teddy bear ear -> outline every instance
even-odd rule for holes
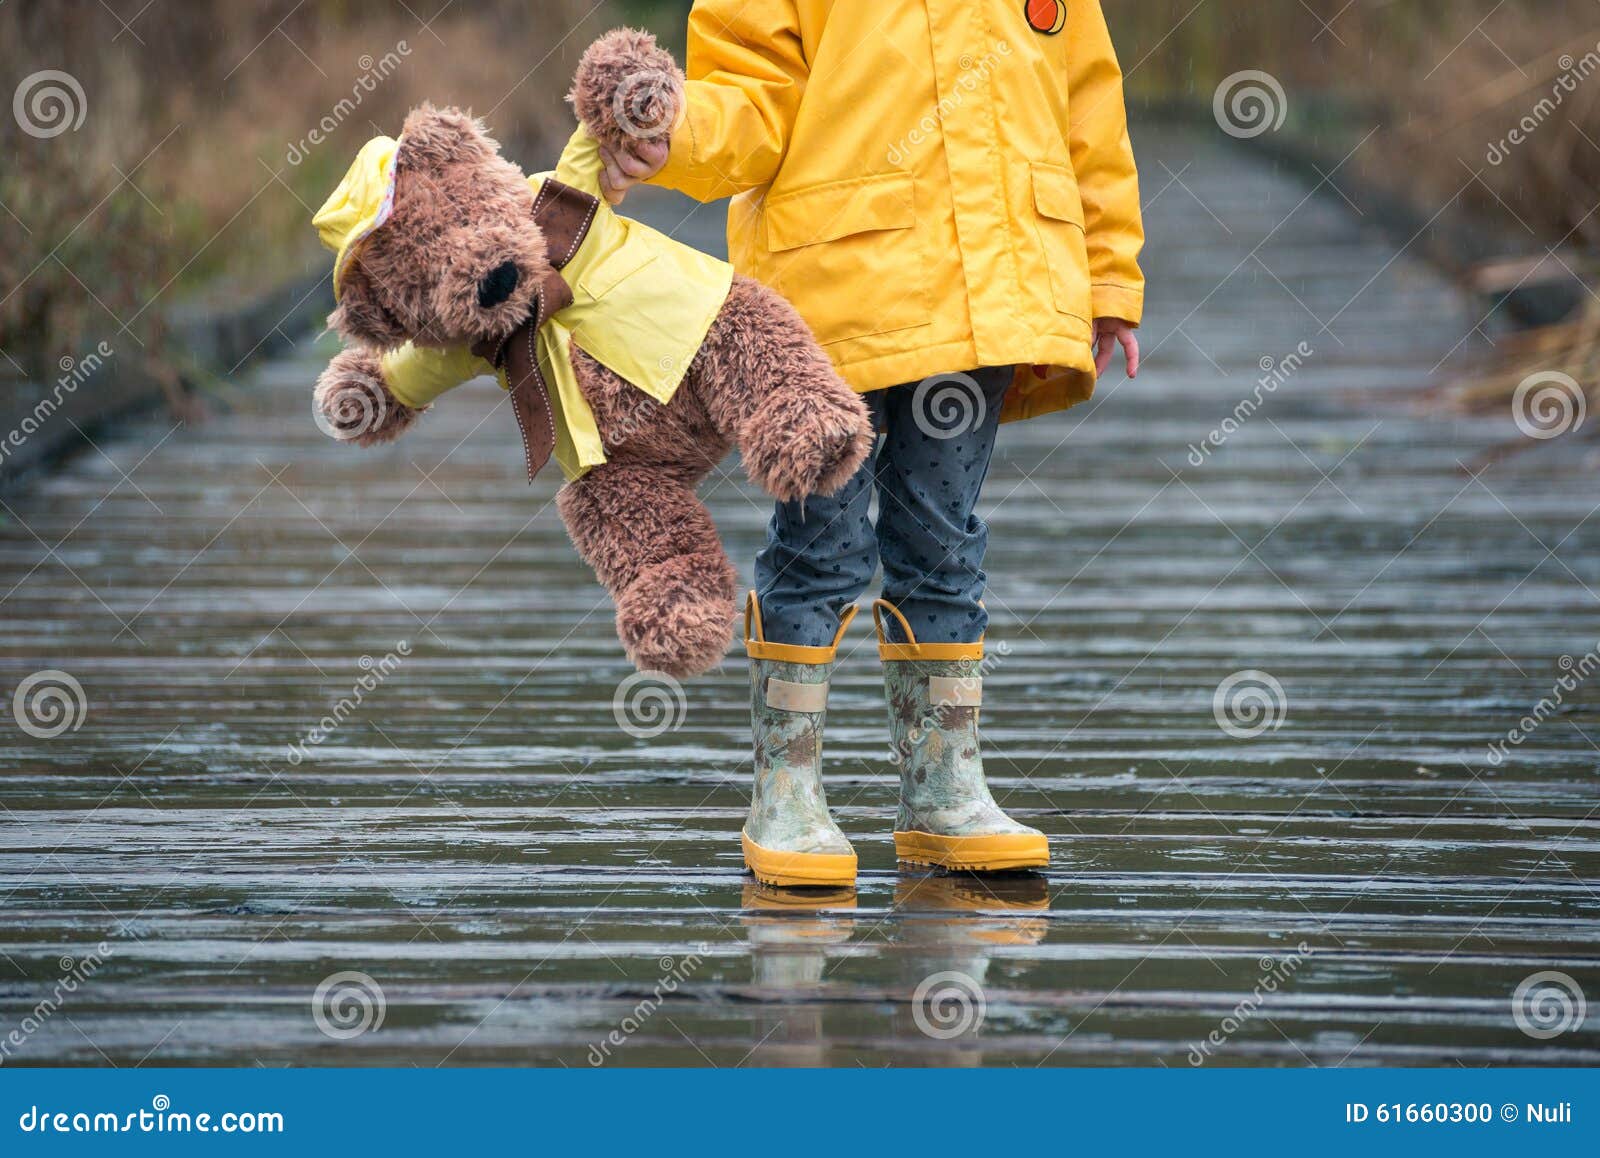
[[[403,160],[418,161],[433,165],[456,162],[480,160],[497,154],[499,147],[481,122],[459,108],[438,108],[425,103],[412,111],[407,117],[402,131],[401,150]]]
[[[342,275],[338,305],[328,319],[328,326],[348,343],[372,350],[385,351],[402,346],[410,336],[391,312],[382,303],[370,276],[357,258],[352,260]]]

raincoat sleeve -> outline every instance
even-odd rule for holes
[[[421,408],[430,404],[442,394],[476,377],[493,374],[494,370],[490,363],[474,355],[465,347],[448,349],[420,348],[408,343],[383,355],[381,360],[385,381],[391,392],[401,403],[413,408]]]
[[[553,176],[561,182],[597,197],[600,193],[599,177],[603,166],[600,156],[598,142],[580,122],[564,148]],[[546,175],[541,173],[529,181],[536,186]]]
[[[782,161],[807,77],[795,0],[697,0],[689,16],[685,115],[673,132],[668,163],[653,180],[704,202],[769,185]]]
[[[1122,75],[1099,0],[1076,0],[1068,5],[1069,19],[1065,34],[1071,46],[1068,85],[1071,118],[1070,151],[1083,206],[1092,288],[1092,311],[1095,317],[1116,317],[1137,325],[1142,316],[1144,279],[1137,260],[1144,241],[1137,174],[1126,122]]]

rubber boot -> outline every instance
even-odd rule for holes
[[[756,592],[748,595],[745,619],[746,646],[750,661],[755,775],[751,810],[741,836],[745,863],[760,882],[781,886],[847,886],[856,882],[857,854],[829,815],[821,775],[821,755],[828,685],[839,643],[855,612],[854,606],[846,611],[832,645],[823,648],[765,642]]]
[[[1049,864],[1048,842],[1041,832],[1012,820],[995,802],[987,785],[979,749],[978,715],[982,697],[983,644],[918,644],[905,618],[886,600],[877,600],[873,608],[885,678],[892,741],[901,772],[901,791],[894,838],[898,860],[950,870],[973,872],[1036,868]],[[895,617],[906,643],[890,643],[883,630],[882,611]]]

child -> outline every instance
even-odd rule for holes
[[[866,396],[882,439],[876,452],[839,494],[776,507],[746,613],[757,778],[742,846],[757,878],[779,886],[853,883],[857,857],[828,813],[819,770],[828,676],[858,598],[881,563],[884,598],[874,604],[902,787],[894,841],[900,860],[972,872],[1047,865],[1046,837],[1006,816],[988,792],[978,752],[987,527],[973,512],[1000,422],[1039,416],[1085,400],[1121,345],[1130,378],[1137,373],[1143,279],[1137,260],[1143,239],[1135,166],[1126,129],[1121,77],[1099,0],[880,0],[874,3],[820,3],[809,0],[697,0],[689,18],[686,111],[669,144],[606,153],[602,188],[613,203],[644,179],[708,200],[732,195],[727,233],[734,267],[784,292],[817,334],[844,378]],[[876,528],[867,517],[873,491],[880,497]]]

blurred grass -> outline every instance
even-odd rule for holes
[[[68,73],[81,96],[61,80],[34,79],[29,115],[47,130],[81,113],[81,126],[49,137],[30,134],[20,117],[0,117],[0,373],[52,377],[54,364],[107,336],[123,356],[162,359],[162,311],[178,298],[201,290],[209,301],[245,295],[324,262],[308,220],[368,136],[397,132],[406,109],[423,100],[465,105],[489,119],[512,155],[533,169],[551,159],[572,120],[563,99],[576,59],[592,35],[618,20],[615,11],[592,0],[475,0],[471,5],[431,0],[402,5],[386,0],[248,3],[188,0],[118,14],[98,0],[0,4],[0,72],[14,89],[45,68]],[[321,144],[306,139],[323,118],[329,130]],[[50,104],[51,88],[68,103]]]
[[[1282,85],[1288,109],[1282,132],[1314,147],[1337,182],[1348,177],[1401,196],[1423,221],[1435,215],[1475,234],[1478,250],[1518,258],[1468,273],[1475,288],[1486,295],[1483,332],[1494,348],[1451,373],[1426,395],[1426,404],[1451,411],[1502,414],[1515,407],[1519,421],[1538,427],[1529,385],[1554,372],[1572,384],[1543,392],[1553,413],[1600,412],[1600,300],[1593,251],[1600,237],[1600,5],[1593,0],[1510,0],[1504,3],[1461,3],[1456,0],[1306,0],[1270,4],[1233,0],[1142,0],[1137,4],[1106,5],[1133,99],[1208,107],[1220,83],[1241,69],[1267,70]],[[1574,313],[1523,333],[1514,332],[1505,306],[1514,297],[1540,294],[1557,287],[1556,300],[1578,301]],[[1593,437],[1600,422],[1578,427]]]
[[[1134,98],[1186,101],[1207,108],[1219,83],[1241,69],[1264,69],[1282,83],[1287,99],[1286,132],[1329,136],[1335,159],[1377,129],[1350,162],[1353,172],[1407,195],[1416,205],[1436,208],[1457,197],[1473,212],[1530,241],[1591,244],[1600,239],[1600,223],[1593,214],[1600,181],[1600,75],[1575,76],[1590,53],[1594,73],[1600,74],[1600,5],[1593,0],[1510,0],[1504,3],[1463,3],[1455,0],[1305,0],[1276,4],[1236,0],[1142,0],[1137,4],[1105,5]],[[1537,128],[1496,162],[1490,151],[1529,116],[1540,117]],[[1543,115],[1535,110],[1570,71],[1571,91]]]

